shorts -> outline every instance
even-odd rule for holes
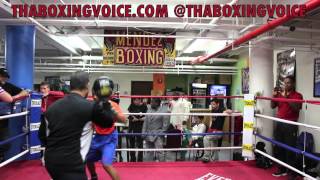
[[[113,160],[115,155],[116,149],[118,142],[118,134],[117,130],[114,130],[111,134],[105,135],[96,134],[93,138],[92,141],[89,152],[88,151],[87,158],[87,162],[95,162],[101,160],[103,165],[112,165]]]

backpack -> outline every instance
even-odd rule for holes
[[[271,160],[264,156],[258,153],[255,153],[256,161],[256,166],[260,168],[266,169],[272,167],[272,163]],[[263,142],[258,142],[256,145],[256,149],[260,150],[261,151],[266,153],[265,147],[265,143]]]
[[[301,132],[298,138],[296,146],[297,148],[303,151],[304,149],[304,143],[305,145],[305,152],[312,153],[314,152],[314,139],[312,134],[308,132]]]
[[[305,152],[311,153],[314,154],[314,139],[312,134],[307,132],[301,132],[297,139],[296,148],[300,150],[304,151],[304,143],[305,145]],[[296,166],[299,170],[303,170],[304,168],[308,171],[310,169],[316,166],[318,164],[313,159],[306,157],[305,160],[305,167],[303,165],[303,155],[301,154],[296,154]]]

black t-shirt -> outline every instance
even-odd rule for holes
[[[129,108],[128,109],[129,112],[132,113],[141,113],[139,112],[143,113],[146,113],[147,111],[147,106],[143,104],[143,105],[138,106],[133,104],[130,104]],[[135,115],[136,118],[140,119],[144,117],[144,115]],[[131,116],[129,116],[130,121],[132,119],[134,118]]]
[[[46,144],[45,161],[51,164],[59,165],[63,165],[84,163],[86,154],[89,148],[92,132],[92,128],[91,121],[99,125],[104,126],[110,123],[103,119],[93,118],[100,112],[95,110],[95,102],[91,102],[87,100],[79,95],[71,92],[70,94],[52,104],[44,114],[45,118],[41,123],[39,131],[39,136],[43,144]],[[110,117],[110,122],[114,121]]]
[[[225,118],[224,116],[213,116],[212,119],[211,129],[222,130],[223,130],[223,129]],[[217,110],[212,110],[212,113],[223,113],[224,109],[225,108],[220,108]]]
[[[4,83],[6,84],[1,85],[2,88],[12,96],[14,96],[18,94],[22,91],[22,89],[8,82]]]
[[[135,131],[139,131],[141,130],[143,125],[143,121],[137,121],[133,122],[133,120],[132,122],[133,116],[130,115],[128,118],[129,120],[129,131],[133,130]],[[148,108],[146,107],[148,106],[144,105],[145,104],[139,106],[132,104],[131,103],[128,109],[129,112],[132,113],[146,113]],[[140,119],[144,117],[144,115],[134,115],[135,118]]]

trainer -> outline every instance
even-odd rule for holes
[[[110,106],[98,102],[96,103],[91,102],[86,99],[89,91],[89,76],[87,72],[78,71],[71,76],[70,81],[70,85],[71,93],[68,95],[52,104],[47,110],[44,115],[45,119],[44,123],[41,123],[40,132],[45,132],[45,136],[40,134],[41,142],[46,145],[45,156],[45,165],[48,172],[54,180],[88,180],[85,171],[85,159],[91,143],[92,137],[92,122],[102,127],[111,127],[115,114],[111,111]]]

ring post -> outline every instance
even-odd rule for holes
[[[254,118],[254,109],[255,105],[254,96],[253,94],[245,94],[244,96],[244,100],[243,123],[243,129],[242,156],[248,158],[252,158],[253,156],[253,142],[254,138],[253,134]]]
[[[41,111],[41,101],[42,95],[37,93],[33,93],[31,94],[30,109],[30,124],[28,130],[29,128],[29,144],[28,146],[30,150],[29,159],[39,159],[41,156],[40,151],[41,145],[40,141],[38,137],[38,133],[40,125]]]

